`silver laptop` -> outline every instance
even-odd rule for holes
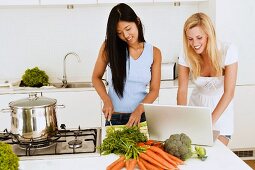
[[[219,136],[219,131],[213,131],[212,126],[212,119],[210,110],[206,107],[182,106],[178,106],[151,104],[144,104],[145,113],[148,129],[149,137],[154,140],[163,141],[169,138],[173,134],[180,133],[184,133],[188,135],[192,140],[192,144],[201,145],[212,146],[215,139]]]

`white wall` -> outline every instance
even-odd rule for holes
[[[110,4],[107,5],[87,5],[77,6],[73,9],[68,9],[64,6],[40,6],[0,7],[0,80],[7,79],[20,79],[26,69],[37,66],[41,69],[45,70],[50,77],[50,81],[56,81],[57,78],[62,78],[63,66],[63,58],[66,53],[70,51],[74,51],[80,55],[82,62],[78,63],[76,59],[71,57],[67,59],[67,75],[69,79],[90,80],[94,64],[101,44],[105,36],[106,24],[109,12],[114,5]],[[182,38],[182,27],[185,20],[191,13],[199,11],[197,3],[189,3],[176,7],[169,3],[163,3],[161,4],[130,4],[140,17],[144,25],[146,40],[161,49],[163,56],[163,61],[176,61],[180,47]]]

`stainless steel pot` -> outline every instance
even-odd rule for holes
[[[57,101],[54,99],[43,97],[37,97],[36,93],[31,93],[28,98],[15,101],[8,103],[11,110],[11,132],[20,136],[22,140],[28,140],[45,139],[50,136],[54,134],[58,130],[56,112],[56,105]],[[63,105],[59,105],[60,107],[64,107]]]

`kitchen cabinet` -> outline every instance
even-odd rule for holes
[[[179,1],[171,0],[7,0],[0,0],[0,6],[3,5],[3,6],[8,5],[59,5],[78,4],[95,4],[114,3],[149,3],[166,2],[194,2],[209,1],[207,0],[177,0]]]
[[[159,94],[159,104],[166,105],[177,105],[177,93],[178,87],[170,87],[172,88],[168,88],[160,89]],[[188,88],[188,94],[187,98],[188,100],[190,96],[193,88]]]
[[[153,0],[98,0],[98,3],[146,3],[150,2],[153,3]]]
[[[28,94],[7,94],[3,95],[0,95],[0,110],[5,109],[9,109],[9,103],[13,101],[20,100],[18,99],[23,99],[28,97]],[[0,132],[7,128],[9,131],[11,127],[11,113],[10,111],[6,111],[4,112],[0,112]]]
[[[159,104],[166,105],[176,105],[177,103],[177,88],[175,87],[171,88],[163,89],[160,89],[159,94]]]
[[[74,128],[78,128],[79,125],[81,128],[94,127],[101,127],[101,101],[96,91],[89,91],[84,90],[86,91],[81,91],[49,92],[45,92],[44,91],[43,96],[47,97],[54,98],[57,100],[57,105],[65,105],[65,108],[57,108],[57,112],[58,126],[60,126],[60,124],[65,124],[67,129]]]
[[[232,150],[253,150],[251,149],[255,147],[255,139],[254,132],[255,126],[254,122],[255,118],[254,100],[255,94],[255,85],[251,86],[236,86],[235,92],[234,103],[234,112],[235,110],[234,119],[234,132],[231,140],[229,146]]]
[[[230,42],[236,45],[239,52],[238,61],[238,76],[236,89],[235,94],[234,107],[235,111],[234,120],[234,133],[230,142],[229,146],[232,150],[236,150],[243,151],[243,156],[247,155],[246,160],[249,154],[253,153],[253,160],[255,156],[255,138],[254,133],[252,129],[255,129],[254,119],[255,121],[254,107],[255,85],[255,77],[251,74],[255,72],[255,62],[254,55],[255,51],[253,39],[255,38],[255,35],[253,34],[255,27],[254,21],[249,20],[255,17],[255,9],[254,11],[255,4],[254,0],[241,1],[223,0],[210,0],[211,6],[215,6],[215,11],[211,14],[215,17],[215,22],[217,35],[219,39],[226,42]],[[236,26],[238,25],[243,27]]]
[[[198,2],[207,1],[209,0],[154,0],[154,2]]]
[[[60,5],[75,4],[97,4],[97,0],[41,0],[40,3],[42,5]]]
[[[253,19],[255,18],[255,0],[248,0],[244,1],[238,0],[232,1],[234,0],[210,0],[215,7],[215,22],[217,35],[220,40],[232,43],[237,46],[239,52],[238,61],[239,59],[238,66],[238,74],[237,85],[244,85],[248,84],[253,85],[255,84],[255,76],[248,76],[255,72],[255,60],[254,56],[255,52],[254,43],[255,34],[253,33],[255,29],[255,23]]]
[[[0,0],[0,6],[3,5],[3,6],[6,5],[39,5],[39,0]]]

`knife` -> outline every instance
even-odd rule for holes
[[[109,123],[111,127],[112,125],[111,120],[107,120],[107,123]]]

